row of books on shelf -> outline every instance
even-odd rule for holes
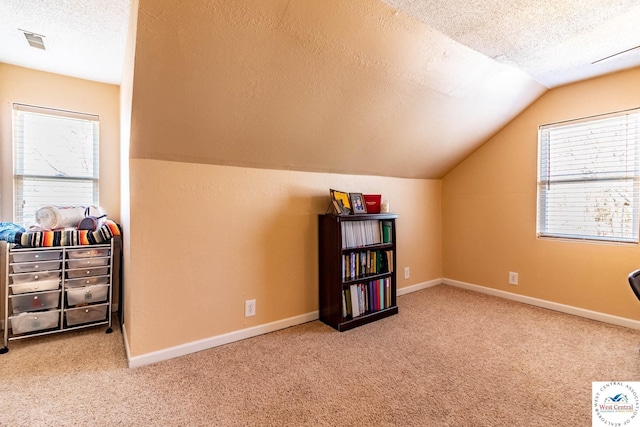
[[[342,310],[343,318],[353,318],[385,309],[391,307],[392,302],[391,287],[391,278],[385,278],[364,283],[350,285],[343,290],[342,301]]]
[[[365,277],[369,275],[393,272],[393,250],[366,250],[368,251],[354,252],[343,254],[342,261],[342,280],[352,280]]]
[[[365,220],[361,221],[348,221],[342,222],[341,232],[342,242],[342,247],[346,249],[350,248],[354,248],[384,243],[391,243],[393,238],[392,233],[392,225],[391,221],[377,220]]]

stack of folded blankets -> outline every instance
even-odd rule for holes
[[[110,240],[113,236],[120,235],[120,229],[115,222],[107,218],[106,212],[101,207],[93,206],[73,206],[65,207],[48,206],[38,209],[35,216],[37,224],[28,231],[14,223],[0,223],[0,239],[26,247],[42,247],[86,245],[104,243]],[[98,218],[95,230],[82,230],[77,228],[80,221],[89,216]]]

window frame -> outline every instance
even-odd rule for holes
[[[96,114],[85,113],[19,103],[12,103],[12,151],[13,204],[12,215],[15,223],[25,226],[29,225],[35,215],[35,211],[27,215],[20,211],[19,204],[24,203],[23,197],[19,200],[20,193],[26,189],[25,182],[39,180],[52,183],[64,181],[82,183],[91,188],[90,193],[91,200],[83,200],[82,205],[99,205],[100,188],[100,116]],[[17,158],[24,152],[24,137],[17,134],[22,130],[20,123],[22,119],[18,118],[20,114],[38,114],[54,118],[80,120],[89,122],[92,128],[91,143],[90,149],[92,153],[91,157],[92,163],[91,169],[92,173],[85,176],[57,176],[37,174],[25,172],[25,156],[21,159]],[[62,205],[52,201],[52,205]]]
[[[547,239],[590,242],[595,243],[638,244],[640,237],[639,232],[640,204],[640,107],[625,110],[540,125],[538,131],[536,218],[536,236],[540,239]],[[559,153],[553,159],[552,150],[557,149],[553,147],[552,132],[562,133],[561,129],[579,129],[585,132],[599,126],[607,120],[614,120],[625,117],[624,122],[616,121],[616,131],[610,132],[606,136],[617,136],[616,132],[624,131],[625,151],[625,165],[632,164],[623,172],[617,170],[616,166],[604,167],[605,161],[600,161],[597,165],[597,171],[584,171],[578,174],[577,169],[563,177],[552,177],[552,168],[562,166],[565,161]],[[631,213],[623,218],[624,214],[618,214],[622,219],[615,225],[621,225],[621,231],[608,235],[598,235],[597,213],[586,214],[589,204],[585,199],[599,191],[604,194],[603,189],[597,190],[598,185],[609,182],[627,186],[630,196]],[[590,217],[594,224],[585,225],[585,232],[557,232],[565,225],[559,225],[560,215],[551,217],[549,206],[556,202],[552,193],[552,185],[557,192],[562,185],[566,188],[559,192],[565,197],[561,200],[568,205],[571,195],[579,195],[584,198],[579,202],[584,204],[583,218]],[[585,144],[581,147],[577,141],[558,143],[577,151],[588,145],[590,133],[581,140]],[[566,219],[566,230],[579,226],[580,220]],[[599,149],[583,150],[599,160],[598,156],[606,152]],[[581,205],[577,203],[570,207],[558,210],[565,215],[570,215],[571,209]],[[614,149],[618,140],[601,145]],[[578,186],[580,191],[573,192],[567,188]],[[624,224],[629,222],[628,231],[622,231]],[[607,207],[613,217],[615,208]]]

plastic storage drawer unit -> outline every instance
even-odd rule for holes
[[[65,310],[67,325],[71,326],[91,322],[106,320],[108,304],[99,305],[83,307]]]
[[[39,261],[56,260],[61,259],[62,255],[62,251],[35,251],[33,252],[17,252],[11,254],[11,258],[13,262],[32,262]]]
[[[60,311],[58,310],[49,311],[34,313],[23,313],[9,318],[13,334],[20,334],[59,327]]]
[[[44,280],[37,280],[37,281],[14,284],[9,286],[13,295],[31,292],[53,290],[59,289],[60,285],[60,277],[52,279]]]
[[[109,276],[93,276],[89,277],[75,279],[67,279],[65,283],[65,288],[74,288],[92,285],[96,285],[109,284]]]
[[[14,273],[23,273],[41,271],[48,271],[59,270],[61,265],[60,260],[55,260],[53,261],[42,261],[19,263],[15,263],[11,264],[12,269]]]
[[[61,271],[47,271],[43,272],[39,272],[22,274],[14,274],[10,275],[10,279],[13,284],[32,282],[41,280],[60,279],[61,275]]]
[[[56,291],[43,292],[26,294],[10,297],[11,304],[13,313],[19,313],[55,308],[59,308],[60,298],[60,290]]]
[[[113,289],[113,254],[119,239],[113,238],[107,242],[90,245],[60,245],[49,247],[23,247],[17,243],[1,242],[3,251],[0,286],[3,296],[0,305],[0,324],[5,324],[0,333],[4,339],[4,346],[0,346],[0,354],[7,353],[9,341],[24,339],[95,326],[106,325],[106,333],[113,333],[111,312]]]
[[[94,276],[109,275],[109,267],[97,267],[95,268],[89,268],[71,269],[67,270],[67,277],[70,279],[85,277]]]
[[[108,258],[85,258],[83,259],[78,259],[70,260],[72,259],[67,260],[67,267],[70,269],[74,269],[88,267],[108,266],[110,259]]]
[[[67,253],[68,258],[74,259],[92,257],[109,257],[110,253],[110,249],[106,248],[100,249],[88,249],[72,250],[68,250]]]
[[[80,304],[94,303],[106,301],[107,299],[109,289],[109,285],[92,285],[78,288],[66,288],[67,302],[69,306],[74,306]]]

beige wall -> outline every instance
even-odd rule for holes
[[[100,115],[100,203],[107,211],[112,219],[119,221],[120,215],[120,161],[119,86],[95,82],[28,69],[7,64],[0,63],[0,200],[0,221],[13,222],[12,139],[12,103],[19,103]]]
[[[131,159],[131,216],[130,257],[127,279],[127,316],[125,323],[132,357],[246,328],[309,313],[318,310],[317,214],[324,212],[329,202],[329,187],[351,192],[380,193],[391,198],[391,210],[400,214],[397,226],[398,243],[397,256],[398,268],[411,267],[411,279],[398,275],[399,288],[441,277],[440,181],[268,170],[150,160]],[[256,298],[257,316],[244,318],[244,300]]]
[[[537,129],[540,124],[632,108],[640,106],[640,68],[554,89],[544,95],[444,178],[442,184],[444,277],[451,279],[632,319],[640,320],[640,306],[627,283],[627,274],[640,266],[640,246],[634,245],[597,244],[536,239],[536,197]],[[518,272],[520,284],[516,287],[508,284],[508,271]]]
[[[134,131],[145,135],[131,144],[131,157],[139,158],[289,170],[438,179],[547,89],[525,73],[482,55],[379,0],[323,1],[255,0],[188,0],[140,0],[137,39],[133,109]]]

